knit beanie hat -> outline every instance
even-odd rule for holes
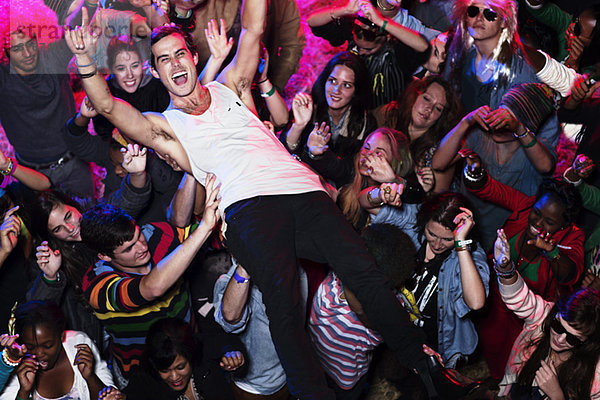
[[[66,14],[73,0],[44,0],[44,4],[51,9],[56,13],[58,24],[63,25]]]
[[[554,98],[552,90],[546,84],[536,83],[523,83],[514,86],[503,96],[499,106],[509,109],[514,115],[519,122],[535,133],[538,128],[554,109]]]

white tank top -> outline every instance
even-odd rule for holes
[[[163,114],[187,153],[195,179],[204,185],[208,173],[216,174],[217,182],[222,184],[219,193],[222,199],[219,207],[222,212],[230,205],[238,201],[262,195],[294,194],[324,190],[317,175],[293,157],[279,141],[243,103],[235,93],[217,81],[206,84],[211,96],[211,105],[202,115],[191,115],[169,107]]]

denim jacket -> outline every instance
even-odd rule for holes
[[[438,351],[442,356],[447,366],[453,367],[460,356],[466,356],[472,354],[478,344],[478,337],[473,322],[466,316],[471,310],[463,300],[458,257],[457,252],[451,252],[440,268],[438,280]],[[425,243],[419,241],[418,234],[414,228],[416,223],[416,216],[420,206],[416,204],[404,204],[401,208],[386,206],[382,207],[377,215],[372,219],[372,223],[388,223],[399,227],[413,240],[417,250]],[[471,253],[473,260],[483,282],[487,297],[489,290],[489,270],[483,249],[478,244]]]

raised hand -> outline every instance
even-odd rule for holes
[[[520,123],[509,109],[503,107],[499,107],[498,109],[488,112],[483,118],[485,125],[491,130],[503,130],[507,132],[507,136],[511,139],[513,138],[512,134],[517,131]]]
[[[19,365],[16,369],[16,373],[19,383],[19,397],[24,398],[28,398],[34,386],[39,365],[37,361],[33,356],[24,359]]]
[[[386,204],[398,207],[402,204],[401,201],[401,195],[404,189],[404,184],[400,183],[401,184],[395,183],[382,183],[380,186],[380,199]]]
[[[371,178],[377,182],[381,183],[388,182],[393,182],[396,178],[395,173],[391,166],[383,156],[372,151],[368,151],[367,153],[363,155],[367,169],[368,174]]]
[[[81,104],[80,112],[83,117],[90,118],[90,119],[98,115],[98,113],[95,109],[93,105],[86,95]]]
[[[126,399],[126,395],[121,392],[117,389],[111,386],[106,386],[99,392],[98,397],[99,400],[124,400]]]
[[[485,105],[480,107],[466,115],[463,119],[470,125],[468,126],[472,126],[477,123],[485,132],[489,131],[489,127],[487,125],[485,121],[486,116],[492,111],[491,106]]]
[[[540,389],[547,395],[549,399],[553,399],[564,398],[564,393],[563,393],[559,383],[555,366],[553,361],[547,363],[542,359],[540,368],[536,372],[535,379]]]
[[[500,268],[509,266],[510,258],[510,247],[505,233],[503,229],[499,229],[497,232],[497,238],[494,245],[494,258],[496,265]]]
[[[426,193],[430,192],[435,186],[435,176],[432,167],[423,167],[421,168],[416,168],[416,173],[418,182]]]
[[[578,154],[575,158],[573,162],[572,167],[575,173],[582,179],[586,179],[590,175],[593,170],[595,166],[592,159],[583,154]]]
[[[93,34],[90,30],[88,13],[85,7],[81,9],[82,17],[82,24],[72,29],[68,27],[65,28],[65,40],[68,47],[74,55],[87,55],[91,57],[95,52],[99,36],[99,32],[94,31]]]
[[[312,117],[313,111],[313,102],[312,98],[310,94],[301,92],[296,94],[293,100],[292,104],[292,108],[294,119],[294,124],[305,127],[310,121]]]
[[[216,59],[225,60],[233,47],[234,41],[232,37],[228,39],[225,21],[224,19],[220,19],[220,24],[218,27],[216,20],[211,19],[204,30],[204,32],[211,55]]]
[[[228,352],[223,355],[220,362],[220,367],[224,370],[230,372],[234,371],[243,365],[245,361],[243,354],[239,351],[231,351],[233,352]]]
[[[468,171],[475,175],[479,175],[482,171],[483,165],[482,161],[478,154],[469,149],[463,148],[458,153],[461,158],[465,159],[467,166]]]
[[[13,361],[21,360],[20,359],[25,356],[27,350],[25,345],[19,345],[15,340],[20,336],[17,334],[13,335],[7,334],[2,334],[0,337],[0,346],[6,348],[9,358]]]
[[[472,211],[464,207],[460,207],[461,213],[457,214],[453,220],[453,222],[457,225],[453,232],[454,239],[458,241],[459,240],[465,240],[475,224]]]
[[[218,195],[220,189],[220,185],[215,186],[216,179],[216,175],[209,174],[206,179],[205,186],[206,193],[205,196],[205,206],[202,218],[202,224],[206,223],[209,228],[213,228],[221,217],[218,211],[218,206],[220,202],[220,198]]]
[[[527,241],[528,244],[532,244],[538,248],[543,251],[550,252],[556,248],[556,243],[552,236],[549,232],[543,230],[538,232],[536,239],[531,239]]]
[[[320,126],[316,123],[308,138],[307,143],[308,150],[313,156],[322,155],[328,148],[327,142],[329,142],[331,135],[329,131],[329,127],[324,121]]]
[[[7,211],[4,215],[3,221],[0,227],[0,239],[1,251],[6,253],[10,253],[16,246],[18,242],[18,237],[21,231],[21,221],[18,216],[13,214],[19,209],[19,206],[15,206]]]
[[[137,144],[128,144],[126,148],[122,148],[121,151],[123,154],[123,161],[122,166],[128,173],[133,174],[139,174],[145,172],[146,164],[147,149],[143,147]]]
[[[87,344],[79,344],[74,346],[74,347],[78,349],[74,359],[74,365],[77,366],[84,379],[87,381],[95,375],[94,368],[94,364],[95,362],[93,354],[90,348]]]
[[[59,250],[52,250],[48,245],[48,241],[43,241],[40,246],[36,247],[36,257],[38,266],[48,280],[56,280],[62,262],[62,258],[61,254]]]
[[[375,24],[379,26],[383,24],[383,18],[381,15],[369,0],[358,0],[358,8],[362,13],[364,17],[368,19]]]

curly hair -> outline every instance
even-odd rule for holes
[[[355,228],[359,229],[359,223],[361,219],[362,209],[359,202],[358,197],[361,191],[369,185],[367,178],[359,173],[359,167],[361,154],[360,152],[355,156],[354,163],[354,177],[353,182],[341,188],[337,200],[340,208],[348,221],[352,223]],[[385,127],[381,127],[368,135],[365,139],[365,144],[374,134],[381,134],[388,139],[391,149],[391,154],[392,158],[390,165],[397,176],[405,176],[412,170],[413,162],[409,149],[409,141],[406,135],[401,132],[391,128]]]
[[[563,205],[565,209],[563,216],[567,225],[577,220],[582,204],[582,200],[578,190],[577,190],[571,185],[561,181],[553,179],[545,179],[540,185],[536,194],[536,202],[541,198],[546,195],[558,203]]]
[[[529,358],[522,367],[517,379],[518,386],[516,390],[527,390],[531,387],[537,371],[541,365],[541,361],[547,358],[551,349],[551,323],[558,313],[564,321],[588,338],[581,345],[573,348],[570,358],[557,367],[558,379],[562,390],[568,398],[589,399],[596,367],[600,356],[600,295],[596,290],[585,288],[574,293],[564,301],[559,302],[552,307],[542,324],[542,336],[528,343],[528,348],[534,349]]]
[[[398,99],[389,106],[386,112],[386,125],[391,126],[400,131],[405,132],[409,132],[409,127],[412,122],[412,109],[418,97],[427,91],[432,84],[437,84],[444,88],[446,104],[442,113],[436,122],[422,135],[415,140],[411,142],[410,147],[412,156],[416,163],[420,164],[426,151],[433,147],[438,145],[443,138],[458,122],[463,112],[461,104],[453,89],[447,81],[438,76],[429,76],[422,79],[413,81],[398,98]]]
[[[348,125],[348,136],[351,138],[358,138],[364,125],[366,113],[370,107],[372,95],[368,71],[361,57],[348,51],[344,51],[334,56],[326,65],[314,83],[312,89],[311,94],[314,104],[313,121],[318,123],[325,122],[329,124],[329,107],[327,103],[325,91],[326,83],[334,68],[339,65],[346,66],[354,72],[354,81],[355,91],[350,103],[351,108]]]
[[[414,244],[408,235],[395,225],[380,223],[367,226],[361,233],[361,237],[370,253],[375,260],[376,266],[383,271],[385,275],[389,278],[393,287],[399,289],[403,286],[406,280],[411,277],[417,267],[417,262],[416,260],[417,252]]]
[[[517,8],[514,0],[485,0],[486,4],[497,13],[499,18],[503,21],[504,27],[497,45],[492,54],[491,60],[499,62],[499,67],[496,71],[494,79],[498,80],[501,86],[505,86],[508,82],[511,67],[517,54],[523,54],[522,44],[517,29]],[[453,10],[452,21],[457,29],[450,46],[447,59],[448,65],[452,66],[449,80],[456,92],[460,92],[460,79],[465,63],[467,54],[472,47],[474,42],[468,30],[467,23],[467,8],[472,4],[474,0],[456,0]]]

